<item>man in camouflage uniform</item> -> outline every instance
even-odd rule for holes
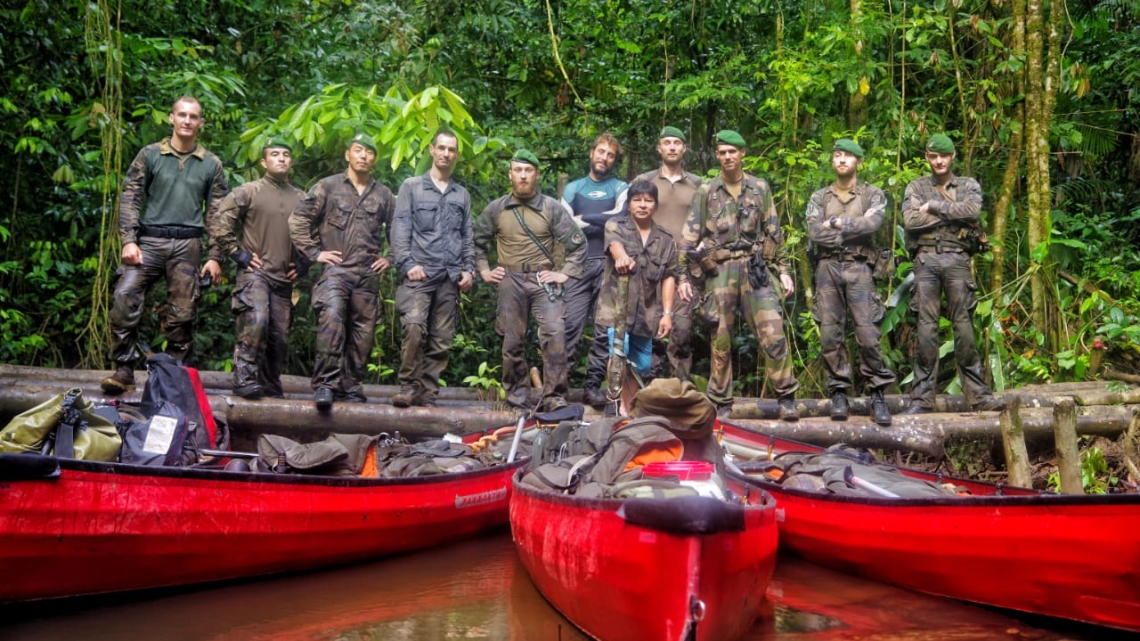
[[[173,127],[172,135],[139,151],[125,175],[120,207],[119,231],[122,243],[120,277],[114,290],[109,318],[112,332],[111,359],[116,367],[115,373],[101,381],[101,387],[106,393],[120,394],[134,386],[133,366],[142,355],[137,344],[137,331],[147,291],[161,277],[167,283],[167,310],[164,325],[167,354],[184,362],[193,346],[193,324],[202,278],[216,283],[221,275],[220,257],[212,255],[201,269],[202,235],[207,221],[213,217],[228,188],[221,161],[196,141],[203,122],[201,104],[194,97],[182,96],[172,106],[168,121]]]
[[[933,134],[927,142],[925,156],[933,175],[915,179],[907,185],[903,207],[904,223],[908,238],[907,243],[914,255],[914,289],[910,304],[918,316],[917,347],[914,363],[910,406],[904,413],[915,414],[933,412],[938,379],[939,341],[938,330],[942,293],[945,289],[947,312],[954,334],[954,353],[963,392],[969,407],[979,411],[996,411],[1004,408],[1004,402],[994,397],[984,378],[973,330],[972,314],[977,305],[976,286],[971,273],[971,228],[978,229],[983,201],[980,184],[972,178],[955,176],[950,169],[956,154],[952,141],[945,134]]]
[[[569,278],[581,276],[586,255],[586,243],[583,234],[562,206],[539,191],[538,159],[528,150],[518,150],[510,161],[511,193],[490,203],[473,225],[476,265],[483,281],[498,285],[497,331],[502,337],[502,383],[506,391],[508,404],[520,408],[529,408],[530,383],[525,355],[528,316],[534,316],[538,324],[539,344],[543,361],[543,390],[539,408],[549,411],[566,405],[565,397],[568,391],[568,362],[565,346],[564,309],[560,286]],[[494,241],[499,263],[493,270],[487,260]]]
[[[733,324],[738,308],[752,324],[764,355],[766,374],[777,395],[781,419],[796,421],[800,417],[793,397],[799,383],[792,372],[791,357],[783,327],[781,304],[769,275],[769,268],[776,267],[785,297],[795,291],[784,251],[783,236],[769,186],[764,180],[744,173],[742,161],[746,151],[744,138],[733,130],[718,131],[716,154],[722,170],[719,176],[701,187],[696,194],[681,244],[681,262],[687,273],[688,251],[700,252],[713,273],[706,270],[706,294],[717,317],[717,326],[712,339],[711,369],[707,393],[722,415],[730,415],[733,395],[733,378],[731,356]],[[695,295],[685,274],[677,291],[683,301]]]
[[[813,314],[820,327],[821,351],[832,405],[831,419],[846,420],[849,412],[848,394],[853,386],[852,370],[844,340],[849,309],[860,357],[859,371],[871,389],[871,419],[882,426],[890,425],[891,419],[883,395],[885,388],[894,382],[895,376],[884,364],[881,351],[881,324],[885,309],[875,286],[873,275],[875,266],[880,259],[880,249],[874,245],[873,238],[885,220],[886,197],[882,190],[858,180],[857,173],[864,154],[863,149],[851,139],[843,138],[835,142],[832,154],[832,165],[837,177],[834,183],[813,193],[808,205],[806,216],[809,237],[816,247],[815,279],[816,295]]]
[[[439,389],[439,379],[448,362],[448,354],[455,332],[459,306],[459,292],[469,290],[474,280],[474,250],[470,212],[470,197],[466,189],[450,178],[458,155],[457,137],[449,132],[441,131],[435,135],[429,150],[433,163],[428,173],[405,180],[399,189],[391,237],[394,264],[401,278],[396,294],[396,305],[403,331],[399,377],[401,388],[392,398],[393,406],[433,405]]]
[[[303,260],[325,265],[312,293],[313,305],[318,314],[317,353],[312,382],[315,403],[319,409],[328,409],[334,400],[365,403],[362,381],[374,341],[374,331],[379,310],[379,275],[391,264],[383,252],[387,226],[392,218],[394,199],[390,190],[369,175],[377,160],[377,147],[371,136],[360,134],[353,138],[345,154],[347,172],[323,178],[314,186],[290,216],[289,225],[293,243]]]
[[[569,183],[564,189],[561,202],[584,233],[587,243],[587,256],[581,277],[572,278],[565,284],[563,294],[566,322],[566,348],[571,368],[575,364],[577,349],[588,319],[593,315],[597,301],[606,259],[603,241],[606,222],[624,210],[628,184],[612,175],[622,153],[621,143],[610,133],[606,132],[597,137],[590,149],[589,171],[587,176]],[[589,347],[585,391],[587,404],[600,405],[605,402],[605,396],[600,390],[600,385],[605,376],[609,347],[608,339],[595,322],[593,339]]]
[[[683,238],[683,232],[691,210],[693,199],[703,180],[695,174],[684,170],[682,163],[687,147],[685,134],[677,127],[667,126],[661,130],[657,148],[662,161],[660,168],[637,176],[636,181],[648,181],[656,187],[658,192],[658,206],[653,219],[678,241]],[[669,336],[666,352],[674,377],[686,381],[690,377],[692,362],[691,339],[695,298],[684,301],[677,298],[673,310],[673,327]],[[698,267],[696,277],[690,270],[690,279],[703,278]]]
[[[287,339],[292,313],[292,285],[298,276],[288,224],[289,217],[305,194],[288,181],[293,161],[291,147],[281,139],[271,139],[263,146],[261,164],[266,171],[264,178],[236,187],[222,202],[217,215],[210,224],[211,253],[230,257],[238,266],[231,307],[235,315],[236,337],[233,360],[234,372],[234,394],[251,400],[264,396],[283,397],[281,378],[287,351]]]

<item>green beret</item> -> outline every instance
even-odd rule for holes
[[[862,159],[864,156],[864,149],[854,141],[848,138],[840,138],[834,144],[833,151],[842,151],[850,154]]]
[[[687,142],[685,136],[681,130],[672,126],[666,126],[660,131],[659,139],[670,137],[677,138],[683,142]]]
[[[538,158],[531,152],[525,149],[518,149],[512,157],[510,161],[515,162],[526,163],[533,166],[537,169],[539,166]]]
[[[274,137],[267,139],[261,150],[263,155],[266,150],[274,148],[283,148],[292,152],[292,147],[283,138]]]
[[[721,130],[716,135],[716,140],[717,144],[727,144],[742,148],[746,147],[745,139],[737,132],[732,130]]]
[[[926,151],[933,152],[940,154],[953,154],[955,150],[954,145],[950,138],[944,134],[939,133],[931,136],[926,145]]]
[[[374,154],[378,152],[378,148],[373,138],[367,134],[363,133],[359,133],[352,138],[350,142],[349,147],[353,144],[359,144],[371,150]]]

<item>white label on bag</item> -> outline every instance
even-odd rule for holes
[[[168,452],[174,437],[178,422],[175,418],[157,415],[151,419],[143,449],[147,453],[164,455]]]

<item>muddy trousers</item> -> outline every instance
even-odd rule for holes
[[[109,316],[112,338],[110,357],[115,367],[124,366],[133,367],[142,357],[137,332],[142,315],[147,291],[160,278],[165,279],[167,290],[166,313],[162,324],[166,339],[165,353],[184,362],[193,346],[193,326],[196,302],[199,295],[199,265],[203,243],[197,238],[177,239],[142,236],[137,240],[142,256],[142,265],[121,265],[121,273],[114,290]]]
[[[237,276],[230,306],[235,316],[235,345],[233,357],[234,388],[258,384],[268,396],[282,396],[281,378],[287,354],[287,338],[293,311],[291,283],[272,280],[259,271],[240,270]]]
[[[530,378],[528,364],[525,355],[528,317],[533,316],[537,322],[539,345],[543,362],[543,376],[542,407],[549,407],[565,399],[568,389],[568,371],[565,344],[564,305],[560,296],[551,302],[545,289],[537,282],[533,273],[511,272],[498,285],[498,302],[496,330],[503,337],[502,350],[502,382],[508,403],[516,407],[529,407]]]
[[[972,316],[977,304],[976,288],[970,268],[970,257],[964,252],[938,252],[931,248],[923,248],[915,258],[914,275],[914,291],[910,304],[918,316],[917,343],[913,372],[913,382],[910,394],[912,405],[934,410],[938,379],[939,359],[939,323],[942,293],[945,289],[947,316],[951,323],[954,339],[954,357],[966,403],[971,406],[992,398],[992,391],[985,381],[975,340]]]
[[[362,394],[362,382],[374,342],[374,332],[379,310],[379,276],[366,268],[345,269],[327,264],[313,290],[312,301],[317,312],[318,326],[316,341],[316,362],[311,383],[314,389],[330,389],[343,394]]]
[[[459,285],[452,281],[445,270],[436,276],[424,281],[403,280],[396,292],[396,308],[399,315],[402,329],[401,364],[398,374],[399,381],[402,388],[412,389],[422,403],[432,403],[438,395],[440,377],[448,364],[449,349],[455,334],[459,307]]]
[[[851,316],[859,359],[859,372],[870,389],[881,389],[895,382],[895,376],[884,364],[881,347],[881,324],[886,310],[874,284],[871,267],[864,261],[853,260],[823,259],[816,264],[815,283],[816,291],[813,315],[820,328],[821,354],[827,378],[828,393],[842,392],[849,395],[854,389],[853,373],[845,342],[848,312]]]

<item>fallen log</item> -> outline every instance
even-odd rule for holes
[[[935,413],[916,415],[895,416],[891,427],[880,427],[861,416],[851,416],[846,422],[817,418],[802,418],[798,422],[752,419],[728,419],[734,424],[767,434],[823,446],[841,442],[868,449],[893,449],[913,451],[936,457],[943,455],[942,445],[946,439],[1000,438],[1000,412],[970,412],[966,413]],[[1115,438],[1128,429],[1134,410],[1128,406],[1095,406],[1078,408],[1077,433]],[[1051,440],[1053,436],[1053,408],[1020,408],[1022,427],[1027,441]]]
[[[251,401],[229,396],[210,395],[208,400],[215,415],[225,420],[235,434],[252,434],[269,433],[282,435],[301,441],[319,440],[331,432],[375,434],[399,430],[401,434],[412,439],[437,438],[446,433],[465,433],[512,424],[515,418],[511,413],[466,407],[445,407],[400,409],[377,403],[337,403],[329,412],[319,412],[310,400],[264,399]],[[69,388],[55,384],[29,383],[0,387],[0,417],[6,423],[11,417],[46,401]],[[84,397],[93,400],[108,400],[96,386],[76,386],[82,390]],[[136,390],[113,398],[136,403],[140,400],[140,391]]]

